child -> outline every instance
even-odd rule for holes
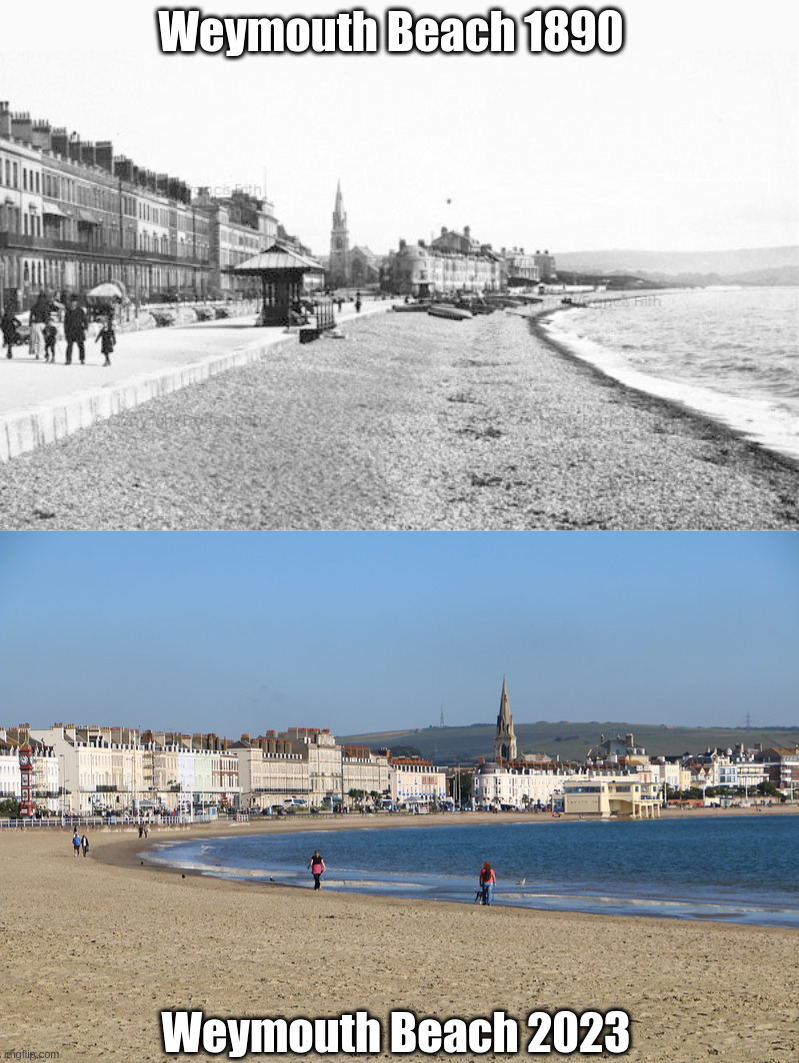
[[[50,362],[55,365],[56,355],[57,327],[55,319],[52,315],[45,326],[44,331],[45,362]]]
[[[102,328],[96,338],[96,342],[101,342],[101,350],[105,359],[104,366],[111,366],[110,355],[114,350],[116,339],[111,317],[108,317],[105,321]]]

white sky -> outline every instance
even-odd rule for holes
[[[494,245],[561,251],[621,248],[704,250],[799,243],[798,4],[793,0],[765,0],[755,6],[736,0],[625,0],[626,46],[618,55],[530,55],[520,21],[530,6],[510,3],[503,10],[517,20],[520,47],[515,55],[356,55],[164,56],[159,51],[154,5],[136,0],[31,0],[4,9],[0,59],[0,99],[91,140],[112,139],[116,150],[147,168],[176,175],[194,186],[264,185],[281,221],[320,254],[327,253],[336,182],[341,179],[352,240],[384,253],[402,237],[411,240],[469,224],[475,236]],[[206,8],[213,15],[325,15],[341,9],[325,0],[300,9],[239,0]],[[450,0],[429,0],[416,14],[452,15]],[[382,21],[384,5],[366,5],[365,10]],[[460,10],[463,16],[486,13],[478,4]]]

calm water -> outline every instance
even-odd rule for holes
[[[799,288],[698,291],[662,294],[655,307],[624,301],[604,309],[575,309],[554,315],[545,326],[550,335],[578,355],[626,384],[683,404],[724,423],[770,449],[799,459]]]
[[[484,860],[491,860],[499,879],[494,903],[524,907],[633,915],[650,915],[799,927],[799,816],[762,815],[716,818],[702,817],[661,821],[554,822],[524,818],[517,823],[470,825],[464,815],[452,826],[363,829],[290,835],[255,835],[169,843],[150,856],[152,860],[221,876],[311,886],[307,860],[317,847],[326,861],[325,888],[349,892],[364,892],[473,903],[479,869]]]

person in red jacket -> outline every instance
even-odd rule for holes
[[[490,905],[492,901],[494,888],[496,881],[496,876],[490,862],[486,861],[482,867],[480,873],[479,880],[482,891],[482,899],[481,903],[484,905]]]

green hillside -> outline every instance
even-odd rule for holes
[[[623,722],[542,722],[515,725],[519,753],[544,753],[565,760],[583,761],[589,748],[598,744],[602,733],[606,738],[633,733],[636,746],[643,746],[650,756],[701,753],[709,747],[729,748],[743,742],[748,748],[759,742],[766,746],[799,744],[799,728],[696,728]],[[426,758],[441,764],[474,763],[480,756],[491,758],[495,728],[494,724],[478,724],[467,727],[440,727],[340,736],[338,740],[344,743],[388,748],[415,747]]]

